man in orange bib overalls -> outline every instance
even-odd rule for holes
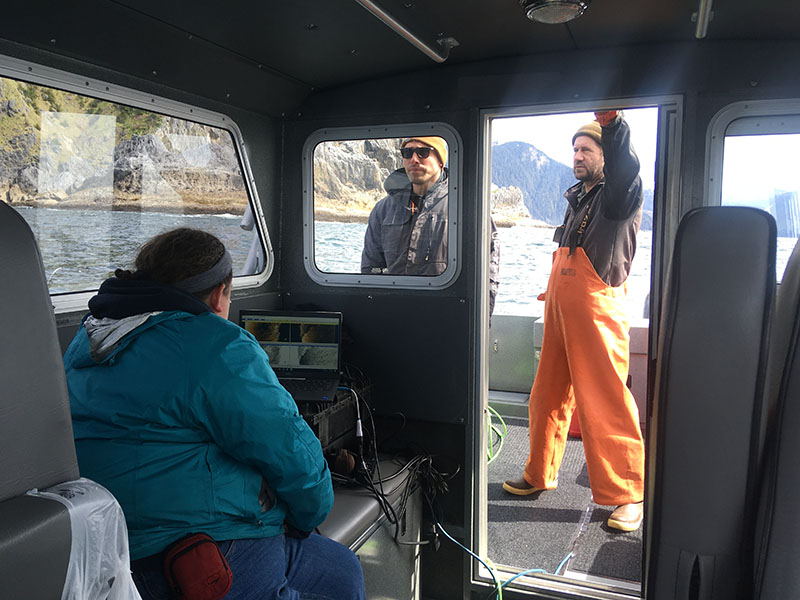
[[[545,297],[544,330],[540,360],[529,401],[530,453],[521,479],[507,480],[502,487],[511,494],[524,495],[555,488],[573,411],[577,409],[594,503],[616,507],[608,520],[609,527],[624,531],[638,530],[643,518],[644,449],[637,405],[626,384],[629,360],[629,336],[624,304],[627,279],[636,248],[636,234],[640,226],[643,198],[638,159],[630,144],[630,128],[617,111],[595,112],[596,120],[581,127],[573,137],[574,173],[579,182],[564,193],[569,205],[564,223],[556,232],[557,248]]]

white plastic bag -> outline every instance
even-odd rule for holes
[[[131,577],[127,529],[122,509],[111,493],[99,484],[88,479],[82,478],[77,480],[60,484],[42,491],[32,489],[28,494],[61,502],[69,511],[72,535],[70,560],[61,600],[142,600]]]

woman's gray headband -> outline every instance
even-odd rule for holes
[[[216,264],[206,271],[187,278],[175,284],[175,286],[189,293],[194,293],[212,288],[222,282],[232,272],[232,257],[226,248],[223,255]]]

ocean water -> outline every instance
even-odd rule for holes
[[[155,235],[166,230],[184,226],[207,230],[221,239],[234,259],[234,273],[241,273],[253,238],[253,233],[240,228],[241,215],[185,215],[144,212],[105,211],[35,207],[15,207],[31,227],[39,244],[48,285],[52,294],[93,290],[117,268],[130,268],[140,245]]]
[[[495,314],[529,316],[542,316],[544,303],[535,298],[546,289],[552,261],[552,254],[557,246],[552,240],[553,229],[519,225],[514,227],[498,229],[500,246],[500,285],[495,305]],[[321,271],[358,273],[366,224],[322,222],[316,224],[316,264]],[[650,287],[650,263],[651,231],[641,231],[637,239],[637,250],[628,284],[629,318],[643,317],[645,301]]]
[[[556,243],[552,242],[553,229],[521,225],[498,229],[500,245],[500,285],[495,306],[495,314],[504,315],[533,316],[537,317],[543,314],[544,303],[535,298],[546,289]],[[316,224],[316,264],[321,271],[358,273],[366,224],[322,222]],[[629,320],[647,318],[646,309],[650,286],[652,231],[640,231],[637,237],[637,249],[627,283],[627,311]],[[797,240],[793,238],[779,237],[777,241],[776,277],[782,279],[785,266]]]
[[[501,246],[500,287],[496,301],[495,314],[508,315],[541,316],[545,304],[536,297],[546,290],[552,263],[552,254],[558,246],[552,241],[553,229],[527,226],[516,226],[511,228],[499,228]],[[651,231],[640,231],[637,237],[637,249],[627,284],[627,297],[628,315],[630,319],[643,317],[645,301],[650,289]]]
[[[241,215],[181,215],[150,212],[119,212],[20,207],[18,211],[30,225],[39,243],[49,287],[54,294],[94,289],[117,268],[129,268],[141,243],[165,230],[181,226],[201,228],[214,233],[226,244],[234,259],[234,273],[241,274],[253,240],[253,232],[241,229]],[[544,303],[535,298],[546,289],[555,244],[552,240],[552,229],[519,225],[511,228],[499,228],[500,252],[500,286],[494,314],[505,315],[542,316]],[[317,222],[315,228],[316,264],[324,272],[358,273],[366,223]],[[632,319],[644,318],[646,300],[650,290],[651,231],[641,231],[637,238],[637,251],[627,283],[628,317]],[[777,259],[777,277],[781,277],[796,240],[792,238],[778,238]]]

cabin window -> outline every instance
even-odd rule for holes
[[[778,283],[782,279],[786,264],[800,234],[800,185],[795,174],[793,161],[794,151],[800,143],[800,115],[773,115],[743,116],[734,119],[727,124],[722,142],[722,171],[720,197],[721,205],[749,206],[762,209],[770,213],[775,219],[777,227],[777,249],[776,276]],[[759,105],[751,106],[749,111],[759,111]]]
[[[266,230],[255,212],[230,122],[208,124],[135,106],[145,102],[131,91],[131,105],[70,91],[70,76],[64,75],[64,89],[0,76],[0,142],[4,151],[0,167],[0,198],[16,209],[31,226],[40,248],[49,289],[57,306],[59,297],[95,290],[117,268],[129,268],[140,244],[159,232],[181,226],[204,229],[219,237],[232,253],[238,286],[246,275],[251,281],[267,277],[266,253],[260,232]],[[201,116],[206,111],[179,106],[176,112]],[[107,86],[81,80],[85,87],[109,90]],[[152,105],[168,103],[147,98]]]
[[[324,284],[341,285],[367,285],[381,287],[444,287],[455,275],[459,250],[457,212],[458,205],[460,153],[455,132],[443,124],[347,130],[323,130],[314,133],[305,144],[304,161],[306,241],[306,270],[314,280]]]

